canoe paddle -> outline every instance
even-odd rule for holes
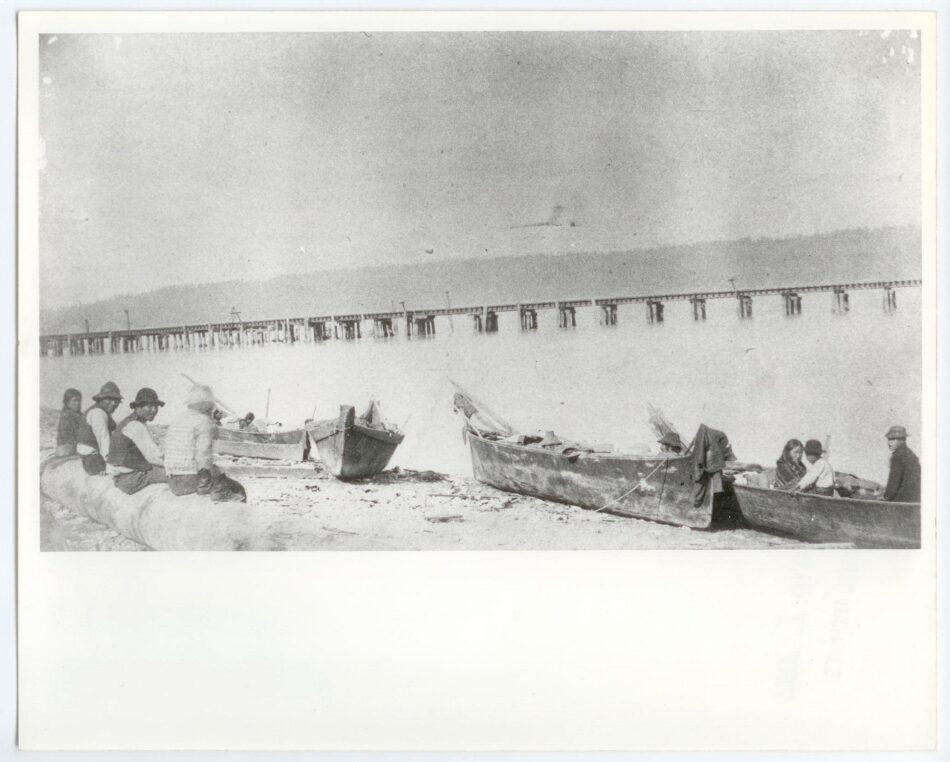
[[[234,410],[225,404],[215,396],[214,400],[217,406],[230,415],[235,416],[239,415]],[[193,385],[198,386],[204,385],[196,381],[185,373],[180,374]]]

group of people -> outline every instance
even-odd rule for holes
[[[153,389],[146,387],[139,390],[130,405],[131,413],[116,424],[113,415],[124,399],[117,385],[111,381],[104,384],[93,398],[94,404],[82,413],[82,393],[74,388],[65,390],[57,434],[56,456],[79,455],[87,474],[110,476],[119,490],[131,495],[152,484],[167,484],[174,495],[203,494],[216,501],[246,501],[246,493],[242,485],[225,475],[213,462],[213,442],[215,434],[217,403],[210,387],[195,384],[189,391],[184,410],[169,424],[163,446],[156,441],[147,427],[165,404]]]
[[[836,483],[835,472],[825,456],[824,449],[820,441],[811,438],[804,443],[797,439],[789,439],[777,463],[772,488],[830,496],[835,495]],[[917,456],[907,445],[908,434],[904,426],[892,426],[885,435],[891,454],[888,480],[882,496],[885,501],[906,502],[920,502],[920,465]],[[807,464],[802,462],[803,456]]]
[[[836,488],[836,477],[820,441],[811,438],[804,443],[797,439],[790,439],[784,446],[782,454],[776,463],[775,474],[770,485],[775,489],[829,496],[834,496]],[[904,426],[892,426],[885,435],[891,452],[889,475],[882,497],[885,501],[906,502],[920,502],[920,465],[917,456],[907,445],[908,434]],[[662,453],[683,454],[687,449],[677,433],[667,431],[658,441]]]

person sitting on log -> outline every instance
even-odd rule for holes
[[[81,455],[84,469],[90,475],[100,474],[106,471],[106,462],[111,446],[111,437],[116,428],[113,414],[123,399],[121,393],[115,382],[110,381],[103,384],[98,394],[93,395],[94,404],[86,410],[85,420],[89,427],[89,431],[83,431],[84,435],[77,446],[77,452]]]
[[[82,441],[86,440],[91,433],[84,417],[81,412],[82,402],[82,393],[74,388],[70,388],[65,391],[63,398],[63,407],[60,413],[58,425],[56,447],[54,455],[60,457],[75,455],[77,451],[77,445]]]
[[[160,447],[154,440],[146,425],[156,417],[159,408],[165,404],[152,388],[142,388],[138,392],[134,401],[130,405],[133,412],[119,423],[111,438],[111,443],[107,461],[116,486],[127,494],[133,494],[151,484],[167,483],[167,476],[163,464],[163,455]]]
[[[242,485],[228,477],[215,466],[213,460],[213,442],[215,435],[214,415],[216,402],[211,387],[196,385],[190,389],[186,402],[186,410],[173,420],[167,432],[165,442],[165,468],[167,472],[170,490],[177,496],[192,494],[209,494],[214,501],[235,501],[246,502],[246,493]]]

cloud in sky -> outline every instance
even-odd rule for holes
[[[47,165],[41,180],[41,293],[46,307],[177,283],[263,277],[306,270],[419,261],[430,248],[447,257],[616,249],[713,239],[804,234],[858,226],[919,222],[919,72],[911,65],[920,42],[906,32],[864,36],[853,32],[573,33],[185,35],[59,35],[57,45],[41,45],[41,72],[57,84],[40,102]],[[559,206],[569,224],[534,226]],[[909,51],[890,63],[889,51],[897,39]]]

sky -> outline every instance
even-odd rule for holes
[[[47,35],[40,39],[40,303],[45,310],[178,284],[259,279],[298,272],[463,258],[577,251],[611,251],[712,240],[806,235],[848,228],[920,224],[920,113],[919,38],[913,31],[831,32],[408,33]]]

